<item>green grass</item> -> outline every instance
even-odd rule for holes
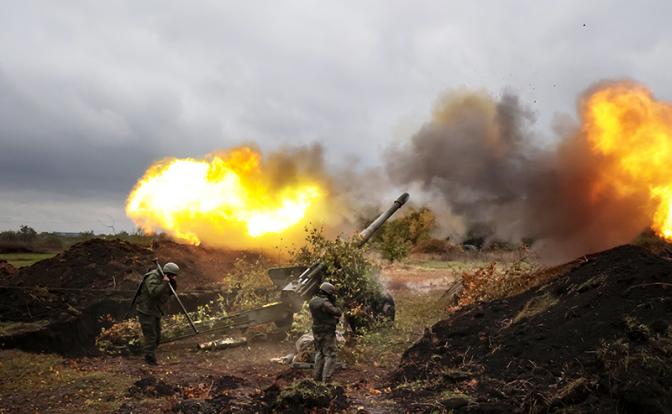
[[[408,263],[413,266],[429,269],[437,269],[458,271],[462,271],[484,266],[488,263],[481,261],[474,261],[452,260],[448,261],[434,260],[420,260],[418,261],[409,261]]]
[[[442,292],[433,292],[422,294],[414,292],[395,295],[396,309],[396,319],[394,325],[380,328],[367,333],[358,338],[355,348],[344,349],[346,362],[355,363],[361,361],[387,368],[397,367],[401,354],[412,344],[422,336],[425,327],[429,327],[447,316],[446,306],[441,299]]]
[[[39,261],[53,257],[58,253],[0,253],[0,259],[3,259],[10,263],[13,266],[17,268],[23,267],[30,266]]]

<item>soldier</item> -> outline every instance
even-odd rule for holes
[[[320,284],[319,292],[309,301],[309,307],[313,320],[312,328],[314,339],[314,344],[316,351],[314,371],[314,380],[319,381],[328,382],[335,368],[336,360],[336,327],[339,321],[341,314],[341,310],[335,306],[335,300],[336,290],[334,286],[327,282]]]
[[[163,314],[162,307],[167,301],[171,293],[168,283],[171,283],[176,289],[176,283],[174,278],[179,271],[179,267],[174,263],[170,262],[163,265],[163,272],[165,276],[162,278],[158,270],[156,269],[150,271],[144,275],[143,286],[141,287],[137,302],[138,319],[142,330],[144,343],[145,361],[151,365],[157,365],[155,351],[159,344],[160,340],[161,330],[160,319]]]

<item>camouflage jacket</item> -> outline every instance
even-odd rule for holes
[[[327,296],[319,294],[310,299],[309,307],[313,320],[312,329],[314,333],[334,333],[340,317],[341,315],[341,310],[332,303]]]
[[[163,313],[162,307],[168,300],[171,293],[167,284],[157,270],[153,270],[144,275],[143,285],[137,300],[136,310],[140,313],[152,316],[160,317]]]

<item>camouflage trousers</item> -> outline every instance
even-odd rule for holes
[[[317,381],[321,381],[328,382],[332,375],[336,365],[336,352],[337,354],[336,337],[335,332],[325,333],[320,333],[314,332],[314,345],[316,351],[314,369],[314,379]]]
[[[161,328],[160,317],[138,313],[138,318],[143,335],[143,349],[146,355],[153,357],[155,357],[155,352],[159,344],[161,337]]]

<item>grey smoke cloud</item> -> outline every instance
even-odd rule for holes
[[[392,182],[399,185],[419,184],[433,204],[439,196],[450,219],[463,222],[461,237],[467,229],[485,226],[493,231],[488,237],[518,242],[525,236],[536,240],[535,245],[547,259],[560,260],[630,242],[650,224],[653,210],[647,188],[640,188],[625,196],[607,187],[596,193],[593,186],[601,181],[601,168],[611,162],[590,149],[583,130],[574,123],[559,127],[555,146],[539,146],[539,140],[531,128],[534,118],[514,94],[507,93],[497,98],[482,92],[461,91],[446,94],[437,103],[431,120],[421,127],[409,142],[389,148],[386,168]],[[605,82],[588,89],[585,94],[610,83]]]

